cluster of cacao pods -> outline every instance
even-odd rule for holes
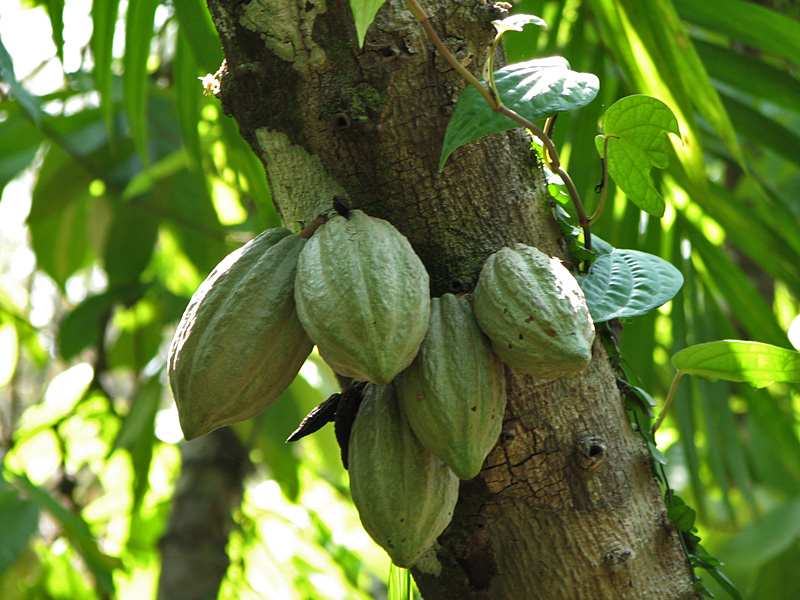
[[[450,294],[430,299],[428,273],[406,238],[388,222],[352,209],[345,215],[334,213],[307,240],[282,228],[268,230],[223,260],[197,290],[186,309],[168,353],[169,377],[186,440],[264,412],[289,386],[315,344],[321,357],[339,374],[366,383],[346,449],[353,499],[366,530],[400,567],[411,567],[450,523],[458,494],[458,480],[475,478],[500,435],[505,404],[505,364],[547,380],[572,375],[589,364],[594,327],[578,282],[558,260],[522,244],[496,252],[484,264],[472,302]]]

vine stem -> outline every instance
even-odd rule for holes
[[[494,111],[507,117],[525,127],[541,140],[544,148],[545,162],[550,170],[559,175],[564,182],[578,215],[579,223],[584,232],[585,247],[591,249],[590,221],[587,217],[577,190],[570,176],[561,166],[558,151],[551,137],[540,128],[511,109],[503,105],[494,87],[488,87],[484,85],[458,61],[444,45],[417,0],[406,0],[406,5],[419,22],[434,45],[449,64],[471,85],[482,95]],[[491,48],[491,52],[495,52],[497,39]]]
[[[617,136],[605,136],[602,163],[602,172],[601,187],[602,185],[601,197],[597,207],[593,215],[589,219],[588,224],[590,225],[597,221],[603,211],[607,196],[608,184],[608,161],[607,156],[609,139]]]
[[[425,13],[416,0],[405,0],[408,8],[419,22],[437,49],[451,66],[471,85],[476,88],[487,101],[493,110],[498,110],[501,106],[499,98],[488,88],[480,83],[480,81],[461,64],[444,45],[433,28]]]
[[[673,401],[679,380],[684,373],[682,371],[678,371],[675,375],[672,382],[663,408],[659,416],[651,429],[651,434],[655,434],[655,433],[667,415]]]

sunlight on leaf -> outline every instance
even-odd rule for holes
[[[670,301],[680,289],[683,284],[683,276],[672,264],[656,256],[638,251],[614,249],[612,252],[599,256],[586,276],[578,277],[594,322],[602,322],[617,318],[626,318],[642,315]]]
[[[738,340],[726,340],[706,343],[688,347],[676,353],[672,358],[672,364],[679,372],[689,374],[712,381],[723,380],[749,383],[758,389],[774,382],[793,383],[800,383],[800,352],[794,351],[763,343]]]
[[[494,77],[496,86],[503,104],[528,120],[533,122],[560,112],[570,111],[586,105],[594,99],[599,89],[599,80],[594,74],[571,71],[568,61],[562,57],[550,57],[509,65],[495,72]],[[439,167],[440,172],[449,156],[458,147],[487,135],[513,129],[521,125],[507,117],[495,112],[475,88],[470,86],[462,92],[446,131]]]
[[[546,29],[547,25],[545,21],[535,15],[517,14],[518,15],[513,15],[501,20],[495,20],[493,22],[500,36],[509,31],[515,31],[522,32],[525,25],[532,24]]]
[[[609,175],[635,205],[653,216],[662,217],[665,209],[665,201],[652,185],[650,178],[651,165],[661,169],[668,167],[667,133],[680,134],[677,120],[668,106],[659,100],[648,96],[634,95],[620,99],[609,108],[603,119],[603,135],[596,138],[597,151],[603,156],[604,138],[609,137],[607,159]]]

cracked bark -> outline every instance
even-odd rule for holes
[[[285,225],[297,230],[331,205],[334,194],[347,194],[354,207],[390,221],[407,236],[431,274],[431,296],[471,291],[485,257],[502,247],[519,241],[566,259],[567,253],[547,200],[542,173],[523,130],[488,137],[456,150],[440,174],[438,159],[445,128],[464,83],[439,56],[400,0],[388,0],[369,30],[363,50],[357,49],[349,4],[341,0],[207,0],[227,58],[220,93],[224,111],[237,120],[241,133],[264,163],[274,201]],[[454,520],[439,540],[441,547],[412,571],[426,600],[461,598],[490,599],[693,599],[689,569],[655,483],[646,451],[630,427],[606,356],[598,342],[591,366],[575,377],[545,382],[509,371],[507,408],[502,436],[477,479],[462,483]],[[466,67],[478,74],[493,35],[492,8],[476,0],[430,0],[422,4],[445,44]]]

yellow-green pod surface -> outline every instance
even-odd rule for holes
[[[394,384],[383,386],[367,384],[364,390],[364,397],[352,427],[348,454],[351,494],[365,530],[387,553],[397,567],[410,568],[445,529],[451,520],[458,495],[458,479],[446,464],[434,455],[417,440],[400,408]]]
[[[187,440],[201,436],[217,428],[247,419],[267,409],[292,382],[313,346],[297,318],[293,294],[297,260],[305,241],[283,227],[265,231],[246,245],[230,254],[214,269],[194,294],[182,317],[168,353],[169,379],[178,408],[181,427]]]
[[[504,366],[492,352],[490,343],[480,330],[468,300],[446,293],[442,298],[432,298],[429,328],[415,360],[399,379],[401,404],[413,431],[422,443],[451,467],[460,479],[471,479],[478,474],[486,457],[495,445],[500,434],[506,401]]]
[[[514,248],[504,248],[489,257],[483,267],[474,294],[474,310],[480,328],[490,338],[494,352],[511,367],[544,379],[552,379],[573,375],[587,366],[591,358],[591,350],[595,332],[583,293],[577,281],[558,259],[549,257],[537,249],[518,243]]]
[[[407,239],[387,221],[371,217],[359,210],[350,210],[347,218],[337,214],[319,228],[304,247],[299,259],[295,292],[299,318],[323,358],[337,373],[360,381],[387,384],[413,361],[427,328],[430,306],[428,274]]]

